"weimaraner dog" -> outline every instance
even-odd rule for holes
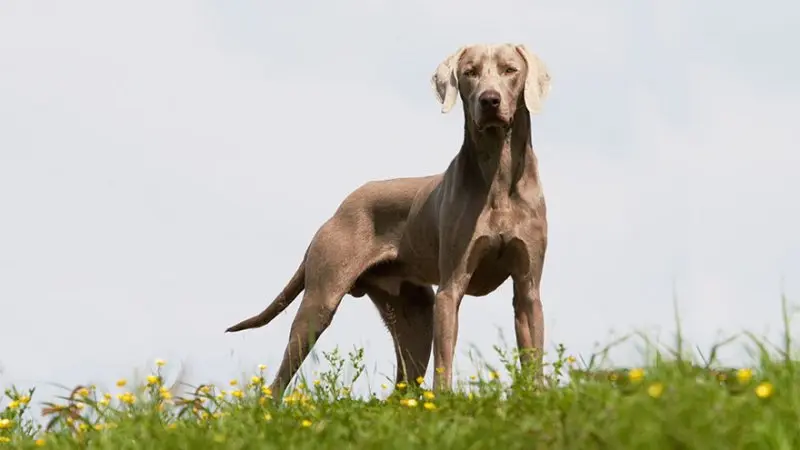
[[[486,296],[512,277],[516,337],[522,366],[541,363],[544,330],[540,285],[547,240],[546,208],[535,156],[532,150],[530,116],[539,112],[550,87],[550,76],[543,62],[522,45],[469,45],[448,56],[438,67],[430,80],[444,114],[451,110],[460,94],[464,108],[464,135],[460,150],[443,174],[368,182],[351,193],[315,234],[297,271],[274,301],[264,311],[225,330],[231,332],[264,326],[277,316],[305,289],[305,294],[291,328],[288,345],[272,387],[273,394],[280,397],[317,340],[330,323],[344,295],[369,296],[393,336],[397,362],[397,381],[414,380],[426,372],[433,343],[435,368],[434,391],[450,390],[452,383],[452,367],[458,329],[458,312],[463,295]]]

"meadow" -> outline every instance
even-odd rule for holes
[[[105,449],[411,449],[424,448],[451,449],[800,449],[800,376],[788,330],[782,342],[775,345],[748,333],[723,341],[704,355],[689,351],[679,334],[672,349],[649,343],[642,367],[603,368],[604,356],[616,342],[586,359],[571,356],[562,345],[547,362],[544,380],[537,382],[516,363],[516,354],[497,348],[504,367],[496,368],[478,364],[474,374],[458,381],[453,393],[433,393],[423,379],[394,386],[384,383],[368,396],[353,396],[351,387],[364,373],[363,351],[323,353],[331,369],[297,381],[279,403],[272,399],[264,366],[255,367],[250,377],[219,386],[169,381],[170,362],[154,360],[152,372],[137,384],[121,378],[107,393],[94,386],[77,386],[58,399],[43,399],[42,418],[33,418],[30,405],[37,401],[35,388],[24,390],[13,386],[6,390],[0,409],[0,448]],[[748,345],[755,355],[752,367],[719,367],[716,354],[724,345]],[[784,304],[785,330],[789,328]]]

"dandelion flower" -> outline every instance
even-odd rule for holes
[[[261,390],[264,396],[271,396],[272,394],[272,390],[267,386],[263,386]]]
[[[25,396],[21,396],[18,400],[21,405],[26,405],[31,401],[30,396],[24,395]]]
[[[631,369],[628,373],[628,378],[630,381],[635,383],[641,381],[644,377],[644,370],[640,368],[633,368],[635,369]]]
[[[271,421],[272,419],[272,417],[270,413],[265,413],[263,416],[264,420],[267,421]]]
[[[310,420],[306,419],[301,422],[301,425],[306,428],[309,427],[313,424],[312,423]]]
[[[147,376],[147,384],[150,385],[154,385],[159,383],[159,377],[154,375],[151,375]]]
[[[774,392],[774,388],[772,384],[768,382],[762,382],[756,387],[755,392],[758,397],[763,399],[772,396],[773,392]]]
[[[647,390],[649,396],[653,397],[654,398],[658,398],[662,395],[664,388],[663,384],[658,382],[650,385]]]
[[[422,376],[420,376],[416,378],[416,380],[417,384],[422,385],[424,382],[424,377]]]
[[[751,381],[752,377],[752,370],[748,368],[742,368],[737,370],[736,375],[737,380],[742,384],[746,384]]]
[[[262,364],[259,364],[258,367],[259,372],[264,372],[262,371],[266,370],[266,365]]]
[[[78,395],[82,397],[89,397],[90,393],[88,389],[84,388],[80,388],[77,392]]]
[[[435,398],[435,394],[433,392],[429,391],[425,391],[423,394],[423,397],[427,400],[431,400]]]
[[[17,409],[19,406],[19,402],[15,400],[10,402],[9,403],[7,407],[8,409],[13,410]]]
[[[431,402],[425,402],[423,406],[425,409],[430,410],[434,410],[437,408],[435,404]]]
[[[236,398],[242,398],[243,396],[243,392],[240,390],[235,390],[231,392],[231,395]]]
[[[576,358],[573,356],[568,356],[567,359],[567,363],[570,364],[575,364],[576,362]]]
[[[401,383],[397,383],[397,388],[399,389],[403,389],[408,385],[404,382],[399,382]]]
[[[238,384],[238,380],[234,379],[233,379],[229,381],[229,385],[232,386],[237,386]]]
[[[413,399],[407,399],[406,406],[411,407],[416,407],[418,404],[417,400]]]
[[[263,382],[263,378],[259,376],[253,376],[251,379],[252,384],[257,385],[257,384],[261,384]]]
[[[119,379],[116,383],[117,387],[123,387],[127,385],[127,380],[125,379]]]
[[[46,443],[45,439],[41,438],[40,438],[35,441],[35,445],[38,447],[41,447],[46,445]]]
[[[0,429],[10,429],[13,425],[13,421],[7,418],[2,418],[4,419],[0,419]]]

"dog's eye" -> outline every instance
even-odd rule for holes
[[[509,75],[513,74],[519,71],[518,70],[518,69],[514,67],[509,66],[504,69],[504,74]]]
[[[475,69],[473,68],[468,68],[470,69],[466,69],[463,73],[464,76],[468,77],[472,77],[476,76],[477,73]]]

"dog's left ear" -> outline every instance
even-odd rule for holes
[[[517,45],[516,49],[527,63],[528,70],[524,88],[524,98],[525,104],[531,114],[538,114],[541,110],[543,102],[550,90],[551,84],[551,78],[547,68],[540,58],[528,51],[524,45]]]
[[[442,104],[442,113],[446,113],[450,111],[455,104],[458,96],[458,85],[457,70],[458,62],[466,47],[462,47],[456,52],[450,55],[443,61],[439,65],[431,78],[431,85],[437,98],[438,102]]]

